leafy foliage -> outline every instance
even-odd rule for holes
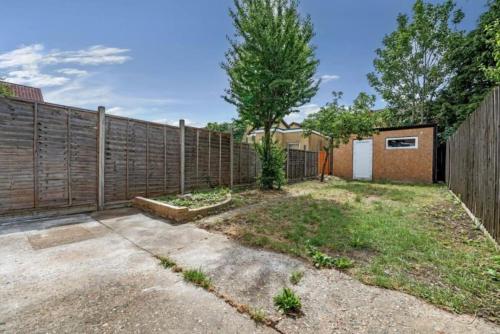
[[[490,43],[493,49],[493,57],[496,65],[489,67],[484,67],[486,75],[490,80],[496,82],[494,83],[500,84],[500,19],[496,19],[493,24],[486,26],[485,31],[486,35],[490,37],[489,43]]]
[[[274,125],[306,103],[316,94],[320,83],[314,78],[318,64],[311,41],[313,37],[313,26],[309,17],[301,18],[298,11],[298,2],[294,0],[235,0],[234,9],[229,10],[236,32],[233,38],[229,38],[231,46],[226,55],[226,60],[222,66],[229,78],[230,86],[223,99],[237,107],[239,118],[255,128],[264,128],[264,134],[261,159],[264,165],[272,165],[272,129]],[[269,180],[275,175],[272,168],[262,170],[263,177],[266,181],[262,183],[266,188],[275,184]]]
[[[206,126],[207,129],[211,131],[218,132],[229,133],[233,129],[233,137],[236,142],[242,142],[246,132],[247,127],[247,123],[241,120],[233,119],[232,122],[224,122],[220,123],[214,122],[209,122]]]
[[[495,22],[500,19],[500,0],[490,0],[488,9],[479,19],[477,27],[466,35],[458,46],[454,48],[450,58],[451,66],[454,70],[454,74],[448,85],[440,94],[432,106],[433,121],[439,124],[440,140],[445,141],[471,113],[475,111],[486,95],[496,83],[486,76],[485,68],[494,68],[496,64],[489,27],[494,26]]]
[[[397,21],[397,29],[383,39],[383,48],[376,50],[377,57],[374,61],[375,72],[368,74],[368,80],[378,93],[387,101],[392,125],[425,123],[432,120],[431,105],[452,75],[455,68],[451,65],[450,58],[453,51],[462,40],[463,33],[452,28],[452,24],[456,26],[463,18],[463,13],[455,8],[453,0],[447,0],[441,4],[426,3],[422,0],[417,0],[413,7],[413,14],[411,20],[406,14],[399,14]]]
[[[309,135],[314,131],[318,131],[329,138],[328,145],[322,148],[326,153],[325,164],[328,159],[332,148],[348,143],[352,135],[359,137],[366,137],[372,135],[375,126],[377,122],[377,117],[371,111],[375,102],[375,96],[361,92],[354,101],[352,106],[347,107],[338,103],[342,97],[342,92],[333,92],[333,100],[316,113],[311,114],[306,118],[302,124],[305,135]],[[322,173],[321,180],[324,181],[324,173]],[[323,165],[322,171],[326,170]]]
[[[6,85],[0,84],[0,97],[8,97],[13,95],[12,92],[12,90]]]
[[[286,154],[279,144],[271,141],[269,144],[265,141],[261,143],[256,143],[255,145],[256,151],[261,161],[262,169],[261,174],[259,175],[257,180],[260,188],[265,189],[274,189],[272,188],[280,189],[286,182],[284,167],[286,162]],[[270,149],[268,149],[266,145],[270,145]]]
[[[287,314],[294,314],[300,312],[302,306],[301,302],[300,297],[296,295],[292,289],[286,287],[281,290],[281,292],[274,297],[274,303],[277,308]]]
[[[348,258],[342,257],[333,258],[321,252],[314,246],[309,242],[306,245],[308,254],[311,258],[315,267],[319,269],[322,268],[330,268],[335,267],[339,269],[346,269],[351,268],[354,264],[354,262]]]

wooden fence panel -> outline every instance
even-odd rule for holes
[[[165,162],[164,137],[164,127],[159,124],[150,124],[148,128],[148,196],[157,196],[165,193]]]
[[[71,110],[70,113],[68,136],[70,137],[70,160],[69,169],[71,202],[69,204],[70,206],[79,205],[95,205],[97,196],[97,153],[96,149],[98,140],[96,126],[98,120],[97,113],[75,110]]]
[[[105,163],[105,174],[104,178],[105,184],[105,203],[112,203],[127,200],[128,186],[128,173],[127,169],[128,157],[128,147],[127,149],[129,121],[128,120],[106,115],[105,122],[106,126]]]
[[[138,196],[148,196],[148,191],[147,187],[148,181],[148,168],[147,163],[148,159],[147,144],[147,123],[130,120],[129,124],[128,139],[128,192],[127,197],[132,198]]]
[[[29,209],[34,208],[34,199],[35,195],[34,190],[34,125],[35,121],[33,104],[26,103],[0,98],[0,213],[16,210]]]
[[[447,169],[447,184],[452,191],[457,194],[469,209],[480,221],[494,239],[500,240],[500,170],[500,105],[499,101],[500,89],[498,86],[488,95],[479,107],[457,130],[447,141],[448,154],[446,163]]]

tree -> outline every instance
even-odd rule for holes
[[[13,95],[12,91],[9,86],[8,86],[4,84],[0,83],[0,97],[8,97]]]
[[[394,125],[425,123],[432,119],[431,110],[431,105],[450,78],[453,73],[454,69],[450,64],[450,56],[455,47],[460,43],[463,33],[449,26],[458,24],[464,17],[462,11],[456,9],[453,0],[448,0],[441,4],[426,3],[422,0],[417,0],[413,7],[413,15],[411,19],[406,14],[399,14],[397,21],[397,29],[383,39],[383,48],[375,51],[377,56],[374,62],[375,72],[368,74],[368,79],[373,88],[387,101]]]
[[[500,19],[496,19],[492,25],[487,25],[485,29],[485,33],[490,37],[489,44],[492,46],[493,50],[492,54],[495,62],[494,66],[483,66],[486,75],[488,79],[500,85]]]
[[[234,8],[229,11],[236,31],[234,39],[229,38],[231,47],[226,54],[226,62],[222,64],[229,78],[230,86],[223,99],[237,107],[239,118],[255,128],[263,128],[264,132],[261,151],[262,172],[262,188],[273,189],[273,176],[272,157],[273,151],[272,133],[275,124],[281,122],[283,118],[311,100],[318,90],[319,83],[314,77],[319,63],[314,54],[315,48],[310,44],[314,34],[310,17],[302,18],[298,12],[298,2],[294,0],[235,0]]]
[[[468,116],[477,109],[479,105],[495,85],[494,81],[487,77],[484,68],[493,68],[496,64],[490,35],[487,27],[495,25],[495,21],[500,20],[500,0],[490,0],[488,3],[489,7],[480,17],[476,28],[470,31],[453,51],[450,58],[451,65],[455,72],[448,85],[440,94],[432,106],[433,121],[438,124],[439,139],[444,142]]]
[[[328,137],[328,144],[323,147],[326,157],[322,166],[321,181],[324,182],[324,171],[332,149],[338,147],[342,144],[347,144],[352,136],[355,135],[359,138],[371,136],[373,134],[377,118],[372,112],[375,101],[375,96],[364,93],[360,93],[351,106],[347,107],[338,103],[342,97],[342,92],[333,92],[333,100],[316,113],[311,114],[306,118],[302,124],[306,136],[310,135],[313,131],[317,131]]]
[[[211,122],[207,123],[206,128],[211,131],[218,132],[224,132],[229,133],[233,129],[233,139],[237,142],[242,142],[247,130],[247,126],[246,122],[234,118],[231,122],[221,122],[223,123]]]

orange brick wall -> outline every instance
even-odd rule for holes
[[[382,131],[373,136],[373,180],[388,180],[410,182],[433,183],[434,136],[434,127],[428,127],[426,128],[419,128]],[[353,158],[352,139],[349,143],[334,150],[334,175],[351,180],[353,175],[352,164]],[[397,149],[389,150],[385,148],[385,138],[418,137],[418,149]]]

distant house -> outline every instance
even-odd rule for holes
[[[44,100],[41,89],[39,88],[16,84],[4,81],[0,81],[0,85],[4,85],[10,88],[13,94],[13,96],[22,99],[39,102],[44,102]]]
[[[302,128],[300,123],[295,122],[289,123],[283,121],[272,130],[274,131],[273,139],[281,145],[283,149],[303,149],[313,151],[321,151],[323,147],[327,145],[328,138],[320,133],[315,131],[312,132],[310,136],[304,136],[304,131]],[[264,130],[258,129],[250,132],[247,136],[247,141],[251,142],[253,141],[258,142],[262,141]]]

